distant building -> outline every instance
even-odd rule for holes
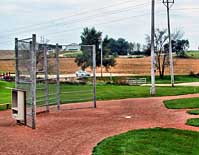
[[[80,45],[75,43],[71,43],[73,44],[70,44],[64,47],[66,48],[63,50],[68,51],[80,51],[81,49]]]

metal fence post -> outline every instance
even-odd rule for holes
[[[93,47],[93,107],[96,108],[97,107],[96,104],[96,46],[95,45],[91,46]]]
[[[31,55],[31,92],[32,108],[32,128],[35,129],[36,127],[36,36],[34,33],[32,36],[32,40]]]
[[[45,43],[44,48],[44,65],[45,79],[45,94],[46,98],[45,96],[46,100],[46,111],[49,112],[49,97],[48,93],[49,95],[48,81],[48,65],[47,50],[47,46]]]
[[[56,46],[56,90],[57,104],[57,109],[60,110],[60,74],[59,67],[60,69],[59,58],[59,47],[57,43]]]
[[[15,38],[15,88],[18,88],[19,74],[19,61],[18,58],[19,60],[18,55],[18,38]]]

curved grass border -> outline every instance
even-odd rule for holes
[[[147,155],[161,155],[159,154],[166,155],[172,155],[176,154],[181,155],[197,155],[199,151],[198,144],[199,146],[199,133],[197,132],[181,130],[173,129],[168,129],[157,128],[153,129],[146,129],[130,131],[122,134],[105,139],[102,142],[98,143],[96,147],[94,147],[92,155]]]
[[[199,109],[195,109],[197,110],[188,110],[187,113],[193,115],[199,115]]]
[[[171,109],[192,109],[199,108],[199,98],[197,97],[193,97],[195,98],[184,98],[180,99],[168,100],[164,101],[164,104],[166,108]]]
[[[199,127],[199,118],[190,118],[192,119],[188,119],[186,123],[186,124],[190,126]]]

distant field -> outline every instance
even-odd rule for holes
[[[189,51],[188,50],[187,55],[192,58],[196,58],[199,59],[199,51]]]
[[[116,66],[111,68],[111,72],[113,73],[120,74],[125,74],[144,75],[150,75],[151,67],[151,61],[150,57],[146,57],[144,58],[116,58],[116,62],[117,64]],[[175,59],[175,75],[189,75],[191,71],[196,73],[198,72],[199,64],[197,59],[185,59],[179,58],[181,59]],[[63,74],[72,74],[76,72],[79,68],[75,62],[75,58],[69,58],[70,54],[69,52],[68,54],[68,58],[64,57],[60,58],[60,73]],[[6,71],[15,72],[15,64],[14,60],[0,60],[0,70]],[[169,75],[169,67],[167,67],[165,71],[165,75]],[[53,60],[49,60],[50,62],[48,63],[54,63]],[[100,73],[100,69],[101,68],[97,69],[97,72]],[[64,52],[59,54],[61,55],[65,53]],[[104,72],[106,72],[105,70],[104,68]]]

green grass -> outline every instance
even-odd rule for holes
[[[199,82],[199,78],[195,76],[185,75],[176,75],[175,78],[175,83],[184,83],[195,82]],[[146,78],[148,84],[152,83],[151,82],[151,77],[149,76],[133,76],[131,77],[113,77],[113,83],[117,83],[117,81],[124,80],[128,78]],[[171,77],[169,76],[164,76],[164,79],[160,79],[160,77],[158,76],[156,76],[156,83],[159,84],[170,84],[171,82]],[[104,77],[102,78],[98,77],[97,80],[105,81],[106,82],[110,81],[110,77]]]
[[[199,59],[199,51],[189,51],[186,53],[189,57]]]
[[[198,109],[196,110],[191,110],[187,111],[188,114],[195,115],[199,115],[199,110]]]
[[[186,75],[176,75],[175,78],[175,83],[184,83],[195,82],[199,82],[199,78],[194,76]],[[171,82],[171,77],[169,76],[165,76],[164,79],[160,79],[160,78],[158,75],[156,78],[156,83],[159,84],[170,84]]]
[[[3,81],[0,81],[0,104],[5,103],[10,103],[11,95],[11,90],[6,87],[12,87],[10,88],[14,87],[14,83],[7,82]]]
[[[82,52],[80,51],[78,52],[67,52],[63,54],[65,56],[63,57],[72,58],[76,58],[77,56],[82,54]]]
[[[199,108],[199,98],[186,98],[184,99],[180,99],[170,100],[164,101],[165,106],[170,109],[190,109]]]
[[[188,119],[186,123],[188,125],[192,126],[199,127],[199,118],[191,118],[193,119]]]
[[[96,146],[93,151],[93,155],[198,155],[199,153],[199,134],[198,132],[188,131],[173,129],[166,129],[156,128],[154,129],[149,129],[130,131],[126,133],[105,139]]]
[[[151,97],[150,92],[150,87],[130,86],[114,85],[100,84],[102,85],[97,85],[96,90],[97,88],[97,100],[110,100],[117,99],[134,98]],[[73,103],[78,102],[91,101],[93,96],[92,95],[92,85],[77,85],[61,84],[60,88],[61,88],[60,92],[71,92],[65,94],[61,94],[61,103]],[[156,97],[157,96],[170,96],[188,94],[192,94],[197,93],[199,92],[199,88],[197,87],[173,87],[175,88],[169,87],[156,87],[157,91]],[[2,82],[1,80],[0,87],[0,103],[10,103],[11,101],[11,90],[4,88],[7,87],[14,87],[14,83]],[[55,85],[56,84],[50,84],[49,87],[49,93],[51,94],[56,92]],[[38,96],[44,96],[44,92],[38,91],[37,92]],[[56,100],[52,98],[55,98],[55,94],[51,96],[51,103],[55,101]],[[78,91],[90,91],[90,93],[76,93]],[[40,105],[45,103],[39,102],[41,103],[36,104]],[[41,98],[37,100],[42,100],[42,98]],[[42,83],[41,86],[42,88]]]

